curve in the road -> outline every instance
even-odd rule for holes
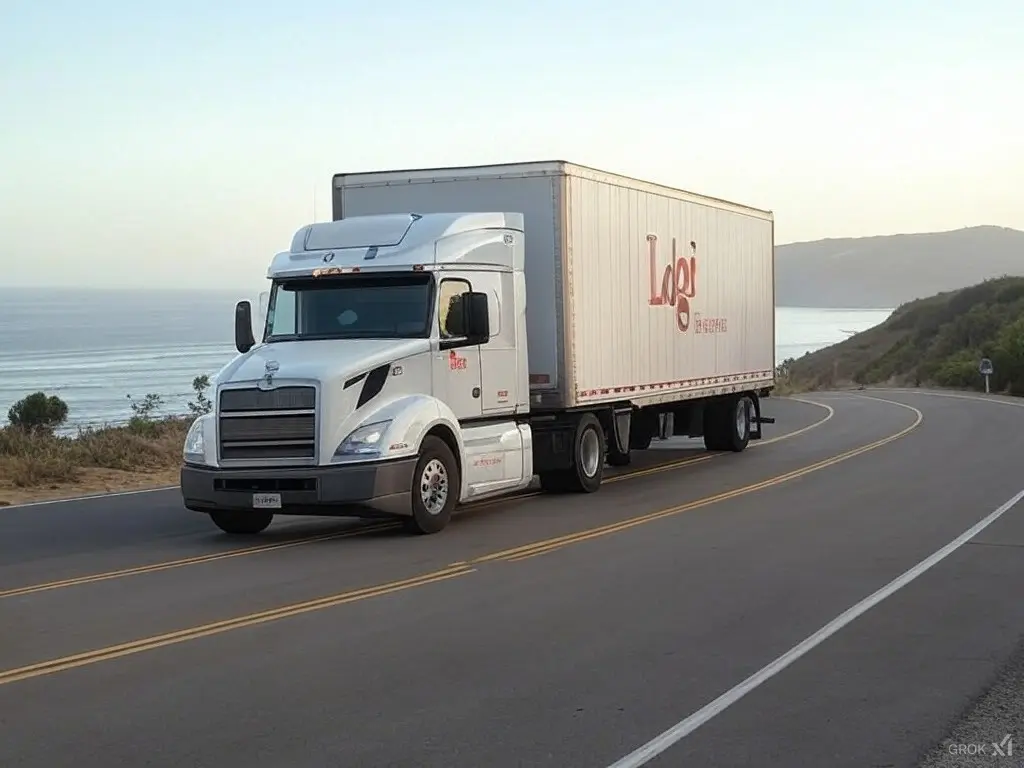
[[[348,538],[397,529],[399,522],[387,521],[360,526],[356,529],[301,537],[293,540],[242,547],[224,552],[206,554],[73,577],[65,579],[0,590],[0,599],[24,596],[37,593],[164,571],[297,547],[319,542]],[[604,479],[606,484],[662,473],[711,460],[723,453],[707,453],[699,456],[676,460],[637,470],[624,472]],[[800,398],[794,397],[788,399],[818,407],[826,411],[822,418],[803,427],[776,437],[752,443],[750,447],[759,447],[773,444],[802,435],[827,423],[835,414],[834,408],[826,404]],[[481,509],[541,495],[535,491],[464,505],[463,509]]]
[[[639,768],[658,756],[809,652],[864,613],[884,600],[936,565],[979,534],[1024,499],[1023,489],[951,542],[841,614],[804,640],[708,704],[624,757],[613,763],[609,768]]]
[[[924,416],[920,410],[905,403],[864,395],[855,396],[900,407],[916,415],[911,424],[886,437],[763,481],[612,524],[495,553],[410,578],[286,605],[259,612],[67,656],[16,668],[0,671],[0,686],[156,649],[345,604],[365,600],[475,573],[475,566],[496,560],[522,559],[524,554],[539,554],[613,533],[777,485],[835,465],[893,442],[910,433],[922,423]]]
[[[775,486],[804,475],[829,467],[897,440],[918,427],[923,419],[923,413],[912,406],[894,401],[865,396],[857,396],[892,404],[911,411],[915,414],[915,420],[907,427],[892,435],[829,458],[765,480],[676,506],[637,516],[611,524],[483,556],[469,562],[473,564],[499,560],[517,560],[546,553],[567,545],[597,538],[661,519]]]

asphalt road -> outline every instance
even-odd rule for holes
[[[899,391],[819,393],[799,401],[771,398],[764,409],[778,419],[764,442],[739,455],[707,455],[690,440],[659,446],[596,495],[503,500],[464,512],[437,537],[408,537],[386,526],[313,518],[283,519],[255,539],[229,539],[166,491],[0,510],[0,767],[94,766],[455,767],[803,766],[1021,765],[1024,735],[1016,694],[1023,672],[1024,503],[1005,507],[1024,487],[1024,402]],[[1014,756],[993,755],[991,744],[1009,735],[1016,740]],[[972,527],[1003,506],[1001,515],[977,533]],[[898,579],[925,560],[915,579]]]

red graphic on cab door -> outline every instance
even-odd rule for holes
[[[659,276],[658,235],[648,234],[646,238],[648,245],[649,277],[649,306],[669,306],[675,308],[676,326],[679,332],[686,333],[693,322],[696,333],[712,333],[727,332],[726,318],[702,318],[700,314],[692,311],[691,300],[697,297],[697,275],[698,271],[697,246],[695,241],[689,241],[690,256],[678,255],[677,238],[671,238],[671,260],[660,272],[660,283]]]
[[[468,367],[468,362],[467,358],[460,356],[453,350],[451,350],[449,356],[449,366],[450,370],[466,370]]]

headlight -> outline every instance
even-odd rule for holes
[[[380,442],[387,428],[391,423],[391,419],[361,426],[348,435],[338,447],[334,453],[335,457],[380,455]]]
[[[187,434],[184,442],[183,451],[183,458],[186,462],[193,463],[205,463],[204,417],[199,417],[194,421]]]

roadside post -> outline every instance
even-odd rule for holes
[[[990,394],[990,377],[994,372],[993,362],[988,358],[982,358],[979,364],[979,372],[983,375],[985,383],[985,393]]]

